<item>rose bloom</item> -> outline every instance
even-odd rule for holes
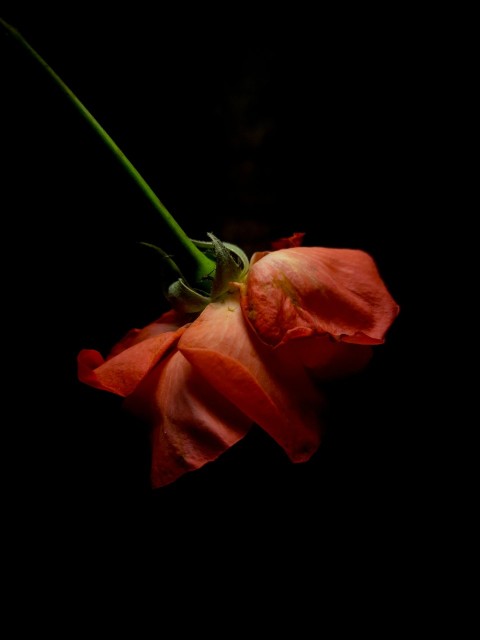
[[[303,233],[275,243],[276,251],[253,254],[246,278],[241,282],[231,282],[227,291],[194,316],[171,309],[145,328],[131,330],[112,350],[105,360],[96,350],[82,350],[78,357],[79,381],[126,398],[125,407],[151,424],[152,451],[151,480],[154,489],[163,486],[215,459],[244,436],[254,423],[259,425],[283,448],[293,462],[306,462],[318,448],[323,434],[321,411],[324,400],[321,381],[361,371],[371,357],[371,346],[383,343],[385,334],[400,310],[387,290],[371,257],[363,251],[299,246]]]

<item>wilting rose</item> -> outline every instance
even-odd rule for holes
[[[386,288],[371,257],[362,251],[299,246],[303,233],[277,243],[278,251],[253,254],[247,276],[243,282],[232,282],[229,290],[194,317],[171,310],[143,329],[130,331],[113,349],[105,361],[97,351],[83,349],[78,356],[78,376],[83,383],[126,397],[125,407],[152,424],[152,486],[160,487],[216,458],[245,435],[253,424],[259,425],[280,445],[294,462],[307,461],[318,448],[322,433],[321,412],[323,397],[319,382],[358,371],[366,365],[371,356],[371,345],[382,344],[386,332],[398,313],[398,307]]]

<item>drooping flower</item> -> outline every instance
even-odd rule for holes
[[[398,312],[398,307],[386,288],[371,257],[362,251],[299,246],[303,233],[277,242],[276,251],[253,254],[247,275],[244,268],[238,281],[233,281],[199,312],[189,313],[180,305],[143,329],[130,331],[113,349],[105,361],[97,351],[82,350],[78,358],[78,373],[80,381],[125,397],[125,407],[152,424],[152,487],[161,487],[215,459],[244,436],[254,423],[259,425],[279,444],[294,462],[307,461],[319,447],[323,429],[321,413],[324,397],[318,382],[361,370],[371,358],[371,345],[380,344]]]
[[[219,241],[210,234],[210,242],[192,242],[129,160],[80,100],[17,30],[0,18],[0,26],[46,71],[117,159],[159,216],[162,226],[163,249],[155,247],[163,257],[164,292],[173,309],[141,330],[133,329],[115,346],[105,360],[96,350],[82,350],[78,356],[78,376],[82,382],[126,398],[126,406],[152,424],[152,486],[160,487],[216,458],[246,434],[253,424],[258,424],[297,462],[308,460],[320,443],[322,430],[320,410],[324,399],[316,381],[360,370],[370,360],[371,345],[380,344],[399,309],[387,290],[372,259],[362,251],[300,247],[303,233],[279,240],[273,247],[278,251],[255,254],[250,262],[239,248]]]

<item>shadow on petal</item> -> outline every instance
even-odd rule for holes
[[[205,381],[201,373],[196,371],[178,350],[163,361],[125,402],[125,408],[152,424],[152,454],[151,477],[153,487],[158,488],[172,482],[185,473],[199,468],[215,459],[244,436],[252,425],[252,421],[219,392]]]

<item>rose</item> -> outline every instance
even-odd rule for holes
[[[16,29],[0,18],[0,27],[41,65],[117,159],[158,214],[162,229],[162,247],[154,247],[162,257],[164,293],[174,308],[142,330],[133,329],[115,346],[105,361],[96,350],[82,350],[78,357],[78,375],[82,382],[126,397],[126,406],[152,423],[152,486],[159,487],[214,459],[245,435],[252,424],[257,423],[283,447],[293,461],[306,461],[320,445],[322,394],[317,382],[361,369],[370,359],[370,345],[380,344],[399,310],[382,281],[371,257],[361,251],[299,246],[303,233],[276,242],[274,252],[256,253],[250,262],[238,247],[222,243],[209,233],[210,241],[200,243],[189,238],[137,170],[81,101]]]
[[[324,399],[319,383],[323,380],[359,371],[371,358],[371,345],[381,344],[399,309],[385,286],[371,257],[363,251],[299,246],[303,233],[276,243],[277,251],[253,254],[248,273],[242,281],[230,283],[229,289],[195,315],[172,309],[141,330],[133,329],[113,349],[105,361],[97,351],[83,349],[78,356],[78,372],[80,381],[125,397],[125,407],[152,424],[152,486],[160,487],[216,458],[245,435],[253,424],[259,425],[282,447],[293,462],[307,461],[318,448],[322,433],[321,409]]]

